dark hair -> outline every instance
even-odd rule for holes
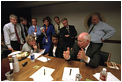
[[[66,21],[64,20],[68,21],[67,18],[64,18],[60,21]]]
[[[20,22],[24,21],[22,20],[27,20],[27,19],[23,17],[19,17]]]
[[[49,23],[49,18],[48,17],[44,17],[43,19],[43,23],[45,20],[48,20]]]
[[[55,21],[55,18],[59,19],[58,15],[57,17],[56,15],[54,18]]]
[[[37,22],[37,18],[33,18],[30,20],[35,19]]]
[[[53,35],[52,33],[51,39],[52,41],[52,37],[54,37],[58,39],[59,41],[59,35],[55,33]]]

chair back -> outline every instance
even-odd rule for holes
[[[8,53],[9,54],[13,51],[9,50],[5,49],[7,50],[2,50],[1,55],[1,80],[5,80],[6,78],[5,74],[6,72],[10,71],[9,61],[8,57]]]
[[[99,65],[105,66],[105,62],[109,62],[110,60],[110,58],[111,54],[106,52],[100,51],[100,64]]]

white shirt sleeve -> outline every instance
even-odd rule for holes
[[[5,26],[3,27],[4,35],[5,43],[8,48],[10,48],[11,47],[10,42],[10,33],[9,29]]]
[[[84,62],[88,63],[90,62],[90,57],[88,57],[87,61]]]

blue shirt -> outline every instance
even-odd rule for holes
[[[33,25],[29,27],[28,32],[28,36],[30,34],[34,35],[33,32],[35,32],[35,27]],[[40,26],[36,26],[37,31],[36,34],[37,38],[41,33],[40,27],[41,28]]]
[[[99,21],[94,27],[90,33],[91,37],[91,42],[96,43],[102,43],[101,38],[104,40],[105,40],[113,36],[115,32],[116,32],[114,28],[103,22]],[[92,25],[91,23],[90,28],[88,32],[90,31],[93,26],[93,23]]]

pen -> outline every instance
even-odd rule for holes
[[[70,72],[69,75],[71,75],[72,68],[71,70],[70,68]]]
[[[44,70],[44,76],[45,74],[45,68]]]
[[[48,57],[47,60],[48,62]]]

